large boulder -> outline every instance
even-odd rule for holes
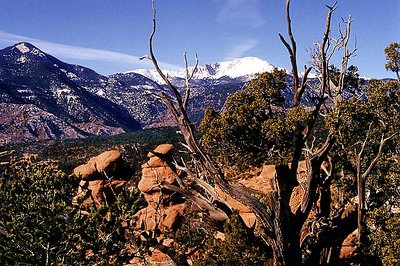
[[[161,190],[158,184],[162,181],[167,182],[168,184],[172,184],[176,183],[176,175],[172,169],[163,160],[158,157],[151,157],[148,162],[142,165],[142,177],[138,184],[139,190],[144,193],[148,193]]]
[[[340,251],[340,258],[343,259],[348,259],[353,257],[356,251],[358,246],[357,243],[358,243],[357,236],[357,230],[355,230],[344,240]]]
[[[170,155],[174,150],[174,146],[171,144],[162,144],[158,146],[154,149],[155,150],[149,152],[147,155],[150,158],[156,156],[160,157]]]
[[[124,167],[121,153],[118,149],[104,152],[97,156],[90,159],[86,164],[78,166],[74,170],[74,174],[81,177],[82,180],[95,180],[104,179],[106,174],[109,178],[110,177],[118,173],[119,174]]]
[[[168,206],[162,206],[156,207],[151,205],[139,211],[136,215],[137,218],[136,227],[146,231],[152,231],[157,228],[162,232],[168,232],[178,227],[181,221],[186,207],[186,203],[182,203],[180,204],[172,204]]]
[[[111,202],[115,200],[117,194],[125,187],[128,182],[126,179],[130,178],[131,171],[126,167],[119,150],[112,150],[104,152],[99,155],[92,158],[85,164],[79,166],[74,169],[74,174],[81,178],[77,194],[72,201],[76,204],[79,203],[86,207],[90,206],[91,202],[98,206],[105,202]]]

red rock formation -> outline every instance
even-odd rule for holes
[[[157,228],[162,232],[165,232],[175,228],[178,225],[181,218],[186,207],[186,203],[182,203],[182,200],[176,195],[172,195],[170,192],[161,190],[160,183],[161,181],[169,184],[176,184],[176,175],[173,169],[168,165],[167,161],[171,159],[171,155],[174,149],[173,145],[169,144],[162,144],[152,151],[148,153],[149,161],[142,165],[142,177],[138,185],[139,190],[143,193],[144,197],[148,204],[148,206],[137,213],[138,220],[136,226],[147,231],[152,231]]]
[[[124,171],[124,163],[122,159],[120,151],[116,150],[111,151],[107,151],[97,156],[90,159],[87,164],[81,165],[74,169],[74,173],[82,179],[79,185],[77,196],[74,197],[73,202],[75,203],[80,203],[84,206],[89,207],[92,201],[98,206],[105,202],[112,202],[115,198],[116,195],[128,182],[120,179],[128,177],[123,175]]]
[[[156,230],[162,233],[170,232],[178,227],[180,223],[187,205],[180,196],[169,191],[160,188],[160,182],[177,185],[176,175],[173,169],[169,166],[168,162],[171,162],[172,156],[171,156],[174,149],[173,145],[169,144],[162,144],[157,147],[147,155],[149,159],[146,163],[142,165],[142,177],[138,184],[138,188],[142,193],[149,206],[140,210],[136,215],[137,219],[136,228],[146,231],[150,233]],[[139,258],[135,258],[130,261],[128,265],[175,265],[172,261],[170,257],[156,248],[151,248],[151,254],[146,257],[145,261]],[[165,246],[171,246],[174,240],[166,238],[162,234],[158,239],[159,243]]]
[[[113,150],[104,152],[97,156],[90,159],[87,164],[81,165],[74,169],[74,174],[81,177],[82,180],[95,180],[104,179],[104,172],[109,176],[115,173],[118,168],[121,168],[123,161],[121,156],[121,152],[118,150]]]

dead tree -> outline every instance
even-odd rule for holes
[[[188,116],[188,101],[190,97],[190,81],[196,71],[196,67],[189,71],[185,53],[186,79],[186,89],[183,96],[179,90],[172,83],[160,68],[153,51],[153,43],[156,30],[156,11],[153,0],[153,29],[149,39],[149,45],[150,55],[143,57],[151,60],[156,70],[170,89],[170,95],[163,93],[156,95],[167,107],[175,119],[184,140],[183,146],[188,150],[192,159],[191,163],[176,163],[176,168],[186,172],[186,180],[180,180],[179,186],[161,183],[160,186],[185,196],[203,209],[215,214],[221,219],[227,219],[230,214],[230,206],[219,198],[214,189],[216,185],[225,193],[248,207],[257,217],[264,230],[265,235],[264,239],[272,250],[274,265],[300,265],[302,260],[300,233],[317,199],[316,195],[318,187],[323,183],[328,190],[333,166],[332,166],[327,156],[335,142],[335,137],[329,133],[320,148],[305,150],[307,141],[312,133],[320,111],[327,98],[329,87],[329,80],[327,47],[330,42],[330,27],[332,14],[336,8],[336,4],[328,8],[325,32],[320,46],[321,64],[321,82],[316,104],[313,109],[305,127],[298,127],[294,136],[294,143],[293,152],[290,164],[275,165],[276,175],[272,185],[274,189],[261,200],[251,191],[245,187],[227,181],[219,166],[201,149],[194,135],[194,127]],[[301,78],[298,73],[296,54],[296,43],[293,35],[290,14],[290,0],[286,1],[286,17],[290,42],[289,44],[282,35],[278,35],[289,52],[292,67],[293,83],[293,108],[300,108],[302,97],[307,87],[308,76],[312,68],[307,66]],[[289,204],[294,187],[298,185],[297,174],[300,161],[305,151],[308,165],[306,188],[301,203],[296,211],[292,212]],[[190,189],[187,180],[195,183],[202,188],[203,194]],[[221,204],[226,207],[221,208]]]

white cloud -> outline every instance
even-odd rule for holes
[[[148,60],[140,61],[139,57],[127,54],[107,50],[87,48],[55,43],[42,40],[0,31],[0,43],[7,45],[12,45],[19,42],[29,42],[45,52],[57,57],[65,59],[70,59],[88,61],[96,61],[108,63],[116,63],[128,65],[131,65],[136,68],[147,68],[152,66]],[[177,69],[177,66],[166,63],[160,62],[160,67],[168,69]]]
[[[227,55],[226,60],[229,60],[242,57],[246,52],[256,47],[258,44],[259,43],[257,39],[248,39],[237,44],[229,50]]]
[[[224,0],[222,8],[218,15],[217,20],[220,23],[232,23],[244,24],[254,28],[258,28],[264,25],[265,21],[262,15],[261,10],[261,4],[262,4],[260,0]]]

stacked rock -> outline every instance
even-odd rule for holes
[[[178,195],[162,188],[162,184],[177,185],[177,174],[172,164],[171,163],[174,146],[170,144],[161,144],[147,155],[149,159],[148,162],[142,165],[142,177],[139,182],[138,187],[148,204],[148,206],[137,213],[138,220],[137,223],[137,227],[149,231],[157,229],[162,232],[166,232],[176,228],[183,216],[184,209],[186,208],[186,204],[180,195]]]

